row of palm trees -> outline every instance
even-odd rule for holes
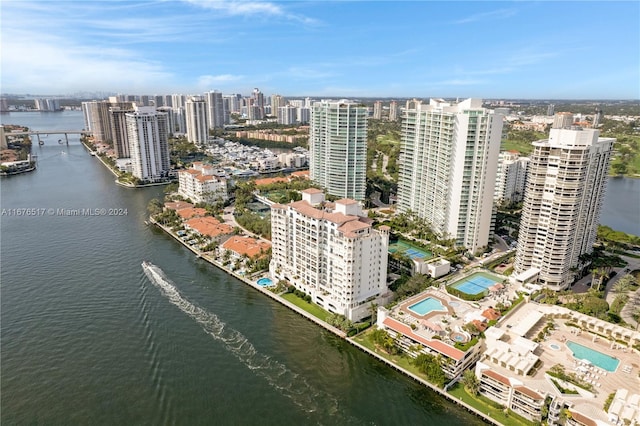
[[[584,253],[580,255],[578,259],[581,265],[584,265],[583,270],[590,271],[593,275],[593,279],[591,283],[591,288],[595,287],[598,292],[606,277],[610,275],[614,267],[622,266],[625,262],[617,255],[609,255],[604,252],[604,247],[597,247],[590,253]],[[576,273],[578,268],[573,268]]]

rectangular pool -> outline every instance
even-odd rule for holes
[[[408,307],[408,309],[417,314],[422,316],[433,311],[446,311],[444,305],[437,299],[430,297],[428,297]]]
[[[614,372],[617,368],[620,362],[618,359],[571,341],[567,341],[566,344],[568,348],[572,351],[573,355],[576,359],[590,361],[593,365],[610,372]]]

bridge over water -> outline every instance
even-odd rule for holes
[[[45,143],[41,141],[40,135],[46,135],[57,134],[64,135],[66,144],[68,144],[68,134],[78,134],[82,135],[94,133],[92,131],[82,130],[61,130],[57,129],[55,130],[33,130],[21,132],[9,132],[3,131],[1,137],[2,135],[2,146],[7,146],[7,136],[24,136],[28,135],[30,136],[35,135],[38,141],[39,146]]]

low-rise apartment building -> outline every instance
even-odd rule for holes
[[[215,175],[215,169],[211,166],[205,165],[201,162],[194,162],[191,169],[183,170],[179,171],[179,186],[178,193],[184,197],[189,199],[195,203],[205,202],[212,203],[219,201],[226,201],[228,198],[227,180]]]
[[[476,375],[480,382],[479,392],[488,398],[508,408],[518,414],[534,422],[539,422],[542,417],[542,410],[544,406],[546,396],[526,386],[521,382],[516,379],[507,377],[491,369],[486,365],[479,362],[476,366]]]

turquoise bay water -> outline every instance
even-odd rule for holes
[[[596,350],[592,349],[571,341],[567,341],[566,344],[568,348],[572,351],[573,355],[576,359],[583,359],[587,360],[596,366],[610,372],[614,372],[617,368],[620,362],[618,359],[602,353]]]
[[[57,145],[57,139],[33,148],[38,157],[37,171],[0,180],[2,209],[35,208],[126,208],[127,216],[27,216],[4,215],[0,217],[0,346],[0,424],[93,425],[479,425],[480,420],[439,396],[202,260],[158,229],[144,225],[148,201],[164,196],[161,187],[133,190],[115,185],[113,176],[72,137],[69,146]],[[35,129],[78,129],[83,127],[81,112],[29,113],[1,115],[2,123],[24,124]],[[145,259],[160,267],[159,275],[152,281],[140,266]]]

